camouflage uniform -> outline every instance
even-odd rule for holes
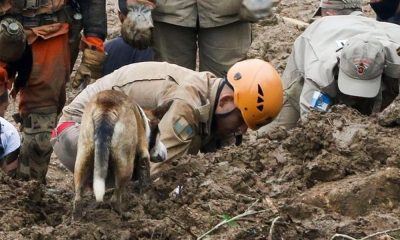
[[[65,103],[66,96],[65,86],[77,55],[80,38],[79,34],[83,26],[85,36],[94,36],[104,39],[106,34],[105,7],[105,0],[74,1],[54,0],[33,1],[29,0],[5,0],[0,3],[0,18],[12,18],[20,22],[23,26],[27,36],[28,49],[31,53],[32,69],[26,82],[22,84],[18,90],[20,95],[19,114],[15,114],[15,119],[21,123],[22,143],[19,159],[18,176],[25,179],[34,178],[44,183],[52,150],[50,139],[51,130],[56,126],[57,117]],[[76,14],[83,15],[82,21],[78,18]]]

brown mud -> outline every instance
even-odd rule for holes
[[[125,200],[126,215],[122,218],[106,204],[96,205],[91,194],[87,195],[84,202],[85,208],[83,219],[78,222],[71,222],[72,201],[74,194],[72,188],[72,176],[54,157],[51,162],[47,187],[33,181],[21,182],[0,174],[0,239],[196,239],[222,221],[240,215],[247,215],[221,226],[203,239],[328,239],[339,233],[358,239],[377,232],[400,227],[400,98],[381,114],[367,117],[343,106],[334,107],[330,113],[311,112],[306,123],[300,122],[297,128],[289,131],[279,129],[263,138],[257,140],[251,132],[240,147],[227,147],[215,153],[184,157],[174,162],[172,167],[156,177],[151,187],[140,194],[131,185]],[[255,39],[248,56],[269,59],[282,73],[294,40],[304,29],[282,22],[282,16],[307,21],[318,4],[317,0],[294,1],[283,0],[277,8],[278,15],[255,25]],[[381,234],[369,239],[400,239],[400,232],[392,232],[387,235]],[[110,4],[109,15],[116,14]],[[110,18],[109,22],[115,24],[116,19]],[[70,92],[70,100],[77,92]]]

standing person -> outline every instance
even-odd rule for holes
[[[1,170],[11,176],[15,176],[18,164],[18,157],[20,149],[21,142],[20,140],[20,136],[16,128],[9,122],[4,118],[5,113],[9,104],[9,97],[7,89],[0,96],[0,166]]]
[[[135,48],[126,43],[122,37],[118,36],[116,38],[106,42],[105,45],[106,58],[104,63],[103,74],[104,76],[123,66],[133,63],[148,61],[152,61],[154,56],[153,49],[149,47],[144,49]],[[123,23],[126,18],[128,13],[127,2],[126,0],[115,0],[115,5],[118,12],[118,16],[121,23]]]
[[[311,24],[296,40],[282,77],[284,85],[284,94],[285,98],[282,110],[274,122],[258,131],[259,137],[271,131],[277,126],[283,126],[289,129],[294,127],[300,117],[304,118],[311,109],[315,109],[327,112],[331,106],[337,104],[344,104],[356,109],[361,113],[366,115],[381,111],[391,103],[399,93],[400,71],[400,26],[377,21],[370,18],[354,16],[328,16],[320,19]]]
[[[321,0],[320,3],[319,7],[314,14],[313,17],[322,16],[320,17],[339,15],[363,15],[362,8],[362,0]]]
[[[154,29],[154,35],[153,35],[156,60],[169,62],[194,70],[196,69],[196,59],[198,52],[199,66],[199,71],[209,71],[220,77],[224,75],[231,66],[238,61],[244,59],[251,44],[251,24],[245,19],[241,18],[240,11],[247,6],[245,3],[255,1],[237,0],[174,0],[170,1],[158,1],[156,7],[153,11]],[[266,2],[266,14],[270,8],[269,1],[257,1],[260,2]]]
[[[280,111],[282,104],[282,84],[279,76],[275,69],[268,63],[261,60],[252,59],[236,63],[228,72],[227,78],[218,78],[208,72],[196,72],[170,63],[148,62],[127,65],[100,79],[83,90],[69,105],[65,107],[57,127],[54,132],[52,141],[55,153],[60,161],[72,172],[74,168],[79,130],[83,111],[88,102],[100,91],[112,89],[124,92],[144,109],[153,109],[168,102],[173,101],[171,106],[158,125],[162,141],[168,150],[168,160],[160,164],[152,166],[152,173],[157,172],[173,160],[185,154],[196,154],[200,151],[205,152],[213,151],[220,147],[222,142],[227,138],[231,139],[235,133],[242,134],[246,131],[248,127],[254,130],[270,122]]]
[[[65,103],[66,96],[65,87],[70,75],[72,65],[76,58],[79,42],[83,53],[82,62],[76,73],[73,83],[77,84],[87,77],[95,78],[101,75],[102,68],[101,63],[104,59],[103,42],[106,35],[106,25],[105,0],[73,0],[17,1],[5,0],[0,3],[0,17],[3,21],[2,27],[7,26],[7,31],[2,30],[2,37],[18,31],[18,26],[22,26],[20,32],[25,33],[24,51],[21,56],[11,59],[6,56],[0,57],[3,67],[10,69],[10,80],[17,74],[18,76],[13,85],[13,96],[20,93],[19,112],[15,117],[21,124],[22,138],[22,144],[19,158],[18,175],[25,179],[36,179],[44,183],[52,150],[49,140],[51,131],[56,126],[57,116],[61,111]],[[5,49],[6,42],[0,42],[3,54]],[[84,30],[81,40],[79,35],[82,25]],[[16,50],[23,48],[10,48]]]
[[[370,0],[370,4],[372,8],[375,12],[377,16],[377,20],[380,21],[388,22],[398,24],[400,24],[400,0]]]

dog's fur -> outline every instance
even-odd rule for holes
[[[149,160],[156,162],[162,161],[167,158],[167,154],[165,146],[160,142],[159,137],[158,125],[159,121],[168,110],[171,102],[164,105],[154,110],[145,112],[122,92],[114,90],[107,90],[99,93],[89,102],[84,111],[80,128],[80,133],[78,141],[78,149],[74,172],[74,177],[75,193],[73,215],[79,217],[81,213],[80,201],[85,185],[93,179],[93,190],[97,202],[102,202],[105,192],[106,186],[115,184],[115,188],[112,201],[116,206],[116,210],[121,214],[121,198],[125,187],[132,177],[133,171],[138,176],[135,176],[139,181],[141,187],[146,186],[150,180]]]

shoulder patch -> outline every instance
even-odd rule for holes
[[[193,127],[189,124],[185,118],[181,117],[177,119],[177,120],[174,124],[173,129],[174,127],[174,131],[178,137],[185,141],[194,136],[194,132]]]

